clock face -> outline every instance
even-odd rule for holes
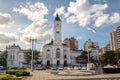
[[[61,32],[57,31],[55,32],[58,34]]]
[[[56,25],[58,26],[60,24],[57,23]]]

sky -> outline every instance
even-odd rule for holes
[[[95,42],[98,42],[99,46],[102,47],[109,43],[109,33],[115,29],[120,23],[120,0],[0,0],[0,50],[5,49],[5,47],[14,43],[24,49],[30,48],[31,44],[30,43],[30,39],[36,39],[35,49],[40,50],[41,50],[43,45],[49,42],[50,42],[53,37],[53,25],[56,12],[57,13],[58,13],[62,21],[62,41],[66,38],[75,37],[78,41],[78,43],[79,49],[83,49],[84,42],[88,39],[90,39]]]

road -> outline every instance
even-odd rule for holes
[[[32,72],[32,76],[28,77],[28,80],[120,80],[120,73],[118,74],[95,74],[92,72],[83,71],[77,70],[62,70],[60,71],[56,70],[58,71],[54,70],[56,71],[50,70],[45,70],[41,71],[36,71]]]

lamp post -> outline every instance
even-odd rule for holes
[[[33,69],[34,67],[33,63],[34,65],[33,61],[34,63],[33,58],[34,56],[33,55],[34,51],[33,53],[34,44],[36,40],[37,39],[30,39],[31,43],[32,52],[31,57],[31,72],[32,72],[35,70]]]
[[[88,52],[88,60],[87,67],[87,71],[91,70],[90,69],[90,57],[89,59],[90,55],[89,50]]]
[[[88,60],[87,67],[87,71],[91,70],[90,69],[90,54],[91,50],[88,50]]]

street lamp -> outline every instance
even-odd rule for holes
[[[88,60],[87,67],[87,71],[91,70],[90,69],[90,52],[92,51],[88,50]]]
[[[32,54],[31,59],[31,72],[33,72],[34,71],[33,66],[33,54],[34,42],[37,40],[35,39],[30,39],[32,46],[31,44],[32,50],[32,52],[31,56]]]

